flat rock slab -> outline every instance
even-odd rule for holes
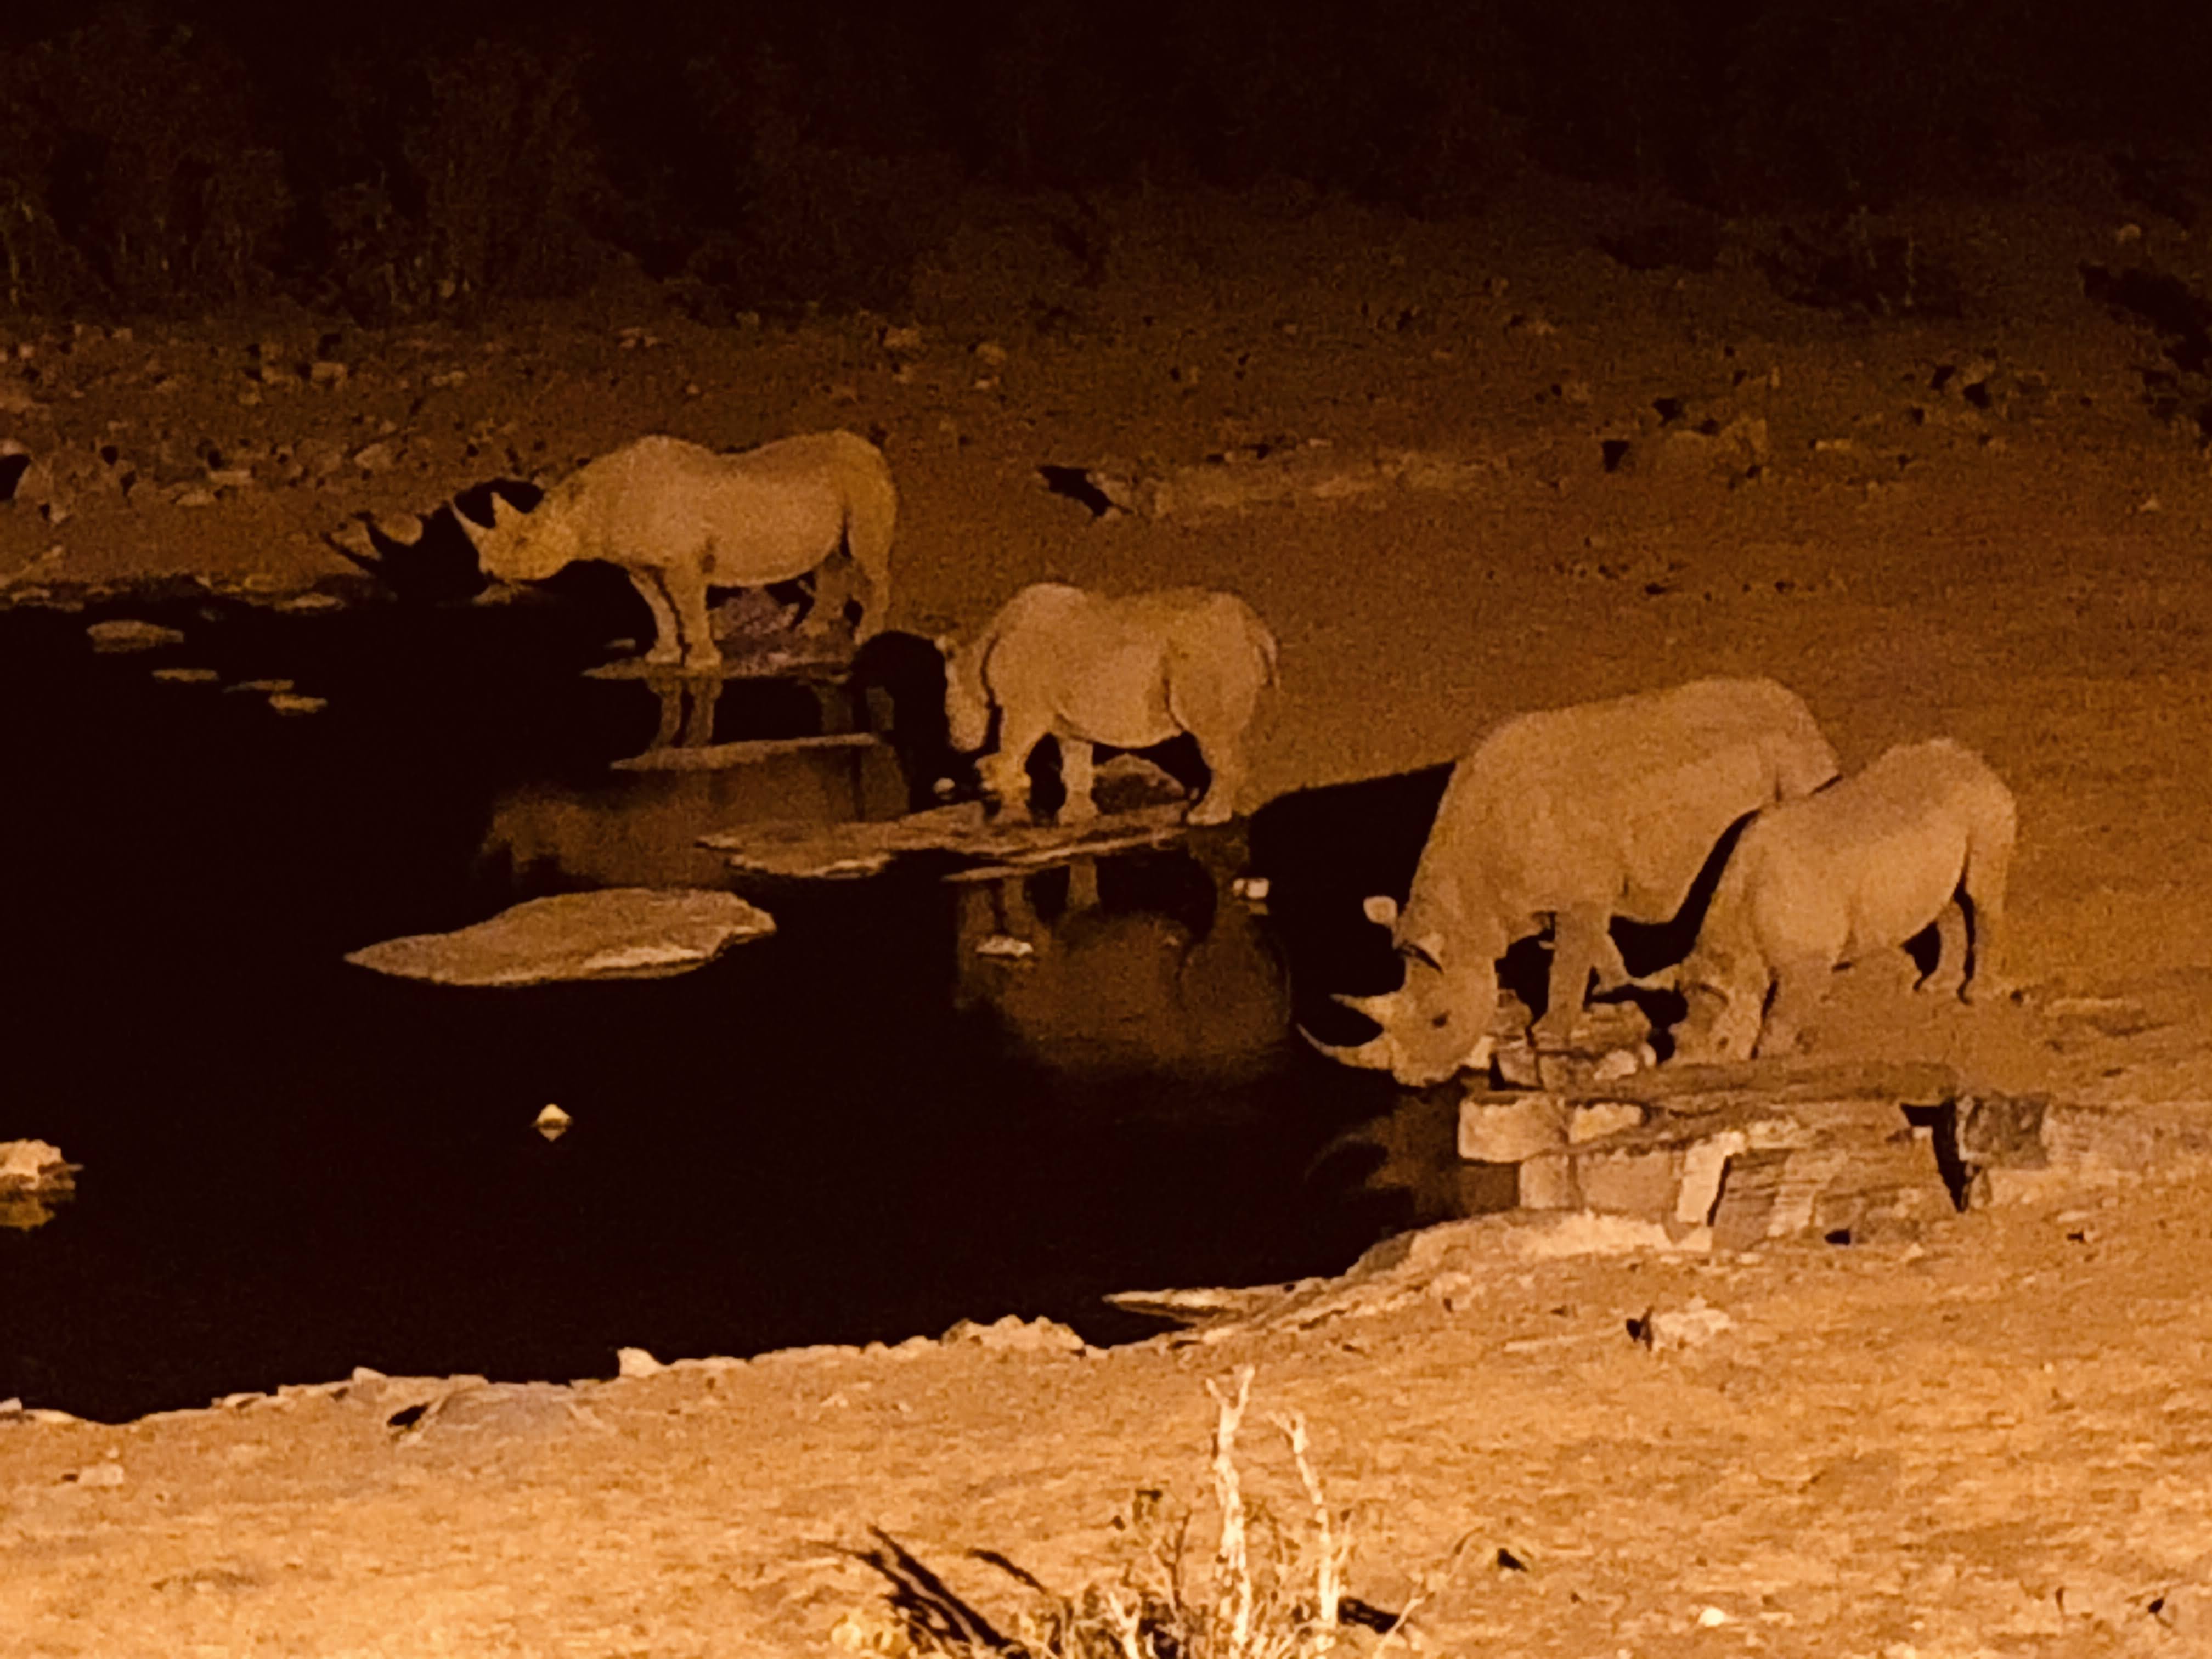
[[[872,749],[884,746],[881,738],[864,732],[775,738],[746,739],[709,744],[661,747],[611,763],[612,769],[641,771],[690,771],[725,769],[768,761],[792,753],[825,749]]]
[[[934,853],[1019,872],[1077,857],[1169,842],[1185,833],[1183,806],[1165,805],[1102,816],[1066,826],[989,817],[981,803],[961,803],[876,823],[830,824],[769,820],[704,836],[701,844],[724,855],[734,866],[749,872],[794,878],[851,878],[878,873],[902,856]]]
[[[453,986],[509,987],[562,981],[668,977],[701,967],[737,944],[775,932],[769,915],[732,894],[708,890],[623,888],[549,897],[519,904],[483,922],[450,933],[402,937],[349,953],[347,962],[386,975]]]
[[[757,650],[725,651],[721,662],[711,668],[688,667],[675,664],[652,663],[641,657],[619,659],[585,670],[586,676],[595,679],[690,682],[831,675],[842,673],[851,665],[852,647],[799,642]]]

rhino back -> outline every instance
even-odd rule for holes
[[[1739,817],[1776,799],[1786,784],[1801,789],[1832,775],[1833,756],[1800,699],[1769,680],[1705,680],[1668,690],[1516,716],[1503,723],[1454,771],[1407,907],[1493,918],[1512,933],[1534,914],[1598,903],[1634,921],[1667,921],[1677,912],[1717,842]]]

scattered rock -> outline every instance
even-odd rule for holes
[[[347,962],[386,975],[456,986],[518,986],[568,981],[667,977],[702,967],[738,943],[773,933],[773,918],[732,893],[692,889],[623,888],[551,896],[520,904],[482,923],[447,933],[411,936],[389,940],[348,954]]]
[[[182,666],[157,668],[152,671],[150,678],[158,683],[183,684],[205,684],[218,683],[221,678],[217,670],[198,667]]]
[[[1088,1345],[1070,1328],[1042,1317],[1027,1322],[1009,1314],[988,1326],[965,1319],[951,1327],[942,1340],[946,1345],[967,1345],[1000,1352],[1039,1353],[1088,1352]]]
[[[1027,941],[1007,934],[994,934],[984,939],[975,946],[975,953],[980,957],[1018,960],[1029,958],[1035,954],[1035,947]]]
[[[1702,1297],[1694,1297],[1683,1309],[1655,1311],[1630,1322],[1630,1334],[1641,1344],[1657,1352],[1673,1352],[1699,1346],[1735,1328],[1735,1320],[1724,1311],[1711,1307]]]
[[[0,1192],[57,1194],[74,1190],[74,1176],[80,1167],[65,1161],[58,1147],[37,1139],[0,1142]]]
[[[533,1120],[533,1127],[548,1143],[558,1140],[573,1125],[573,1117],[556,1104],[548,1103]]]
[[[277,714],[289,716],[311,714],[321,712],[328,707],[327,699],[286,691],[270,693],[267,700],[270,708]]]
[[[636,1347],[622,1347],[617,1350],[618,1376],[626,1378],[642,1378],[655,1376],[668,1369],[665,1364],[656,1358],[649,1351]]]
[[[471,1378],[434,1396],[425,1404],[395,1413],[396,1440],[404,1446],[453,1439],[484,1443],[535,1438],[567,1431],[580,1425],[605,1431],[605,1427],[568,1386],[544,1382],[494,1383]]]
[[[147,650],[183,643],[186,636],[179,630],[138,619],[119,618],[94,623],[85,630],[95,653],[117,653]]]

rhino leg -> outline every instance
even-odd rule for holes
[[[644,658],[647,663],[673,665],[683,657],[683,641],[679,619],[658,571],[635,568],[625,573],[652,612],[655,633]]]
[[[2013,847],[2012,826],[2008,821],[1989,831],[1979,831],[1971,839],[1961,890],[1968,931],[1968,948],[1959,994],[1963,1000],[1975,1002],[2003,997],[2010,988],[2001,970],[2005,930],[2005,902]]]
[[[983,787],[1000,803],[1000,814],[1013,821],[1029,817],[1027,766],[1030,755],[1048,732],[1048,720],[1036,713],[1001,705],[998,749],[979,761],[977,769]]]
[[[1913,984],[1915,992],[1935,993],[1954,969],[1960,975],[1957,990],[1964,999],[1970,979],[1966,969],[1972,956],[1971,924],[1965,908],[1957,902],[1948,902],[1936,921],[1939,946],[1935,962]]]
[[[1200,753],[1210,774],[1205,793],[1192,804],[1186,815],[1188,823],[1202,826],[1227,823],[1231,817],[1247,772],[1240,743],[1233,739],[1200,744]]]
[[[695,567],[663,569],[659,574],[673,610],[682,662],[686,668],[706,669],[719,667],[722,658],[712,632],[708,605],[708,584],[703,570]]]
[[[1537,1033],[1549,1042],[1562,1044],[1570,1037],[1584,1009],[1593,971],[1616,985],[1626,981],[1626,969],[1609,933],[1610,913],[1604,909],[1577,908],[1556,914],[1546,1013],[1537,1024]]]
[[[1774,964],[1774,989],[1754,1051],[1758,1058],[1798,1052],[1807,1023],[1827,993],[1836,963],[1822,955],[1798,956]]]
[[[1084,823],[1097,817],[1099,812],[1094,799],[1095,757],[1092,744],[1062,733],[1057,734],[1060,754],[1060,775],[1066,796],[1057,817],[1061,823]]]

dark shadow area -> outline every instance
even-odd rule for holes
[[[1038,473],[1050,492],[1079,503],[1097,518],[1103,518],[1116,509],[1113,500],[1091,482],[1091,470],[1080,467],[1048,465],[1038,467]]]

